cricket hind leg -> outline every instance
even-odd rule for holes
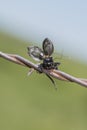
[[[52,77],[48,74],[45,75],[50,79],[54,86],[57,91],[57,88],[55,82]]]

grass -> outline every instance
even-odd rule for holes
[[[3,130],[35,130],[59,130],[57,129],[64,130],[86,130],[87,128],[87,89],[76,84],[72,83],[60,82],[62,81],[55,80],[58,87],[58,89],[56,92],[51,82],[47,79],[45,75],[41,74],[40,75],[36,72],[32,74],[29,78],[27,75],[28,69],[12,63],[1,58],[0,61],[0,129]],[[5,34],[0,33],[0,51],[2,51],[8,53],[13,53],[18,54],[27,58],[31,59],[28,57],[26,47],[30,44],[13,37],[11,37]],[[87,69],[87,65],[78,62],[73,60],[66,59],[62,59],[60,69],[72,75],[79,77],[87,78],[87,74],[86,69]]]

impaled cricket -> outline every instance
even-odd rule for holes
[[[35,70],[39,72],[39,73],[43,73],[51,80],[55,87],[56,89],[55,83],[52,77],[53,77],[60,80],[65,81],[75,82],[76,83],[81,85],[82,86],[87,87],[87,79],[79,78],[77,78],[66,73],[59,70],[58,67],[60,64],[60,62],[54,62],[53,57],[51,56],[54,50],[54,46],[52,42],[52,41],[47,38],[45,38],[42,44],[42,49],[37,46],[33,46],[27,47],[29,56],[33,58],[33,59],[37,61],[41,61],[41,63],[39,64],[35,64],[32,62],[18,55],[11,54],[7,54],[2,52],[0,52],[0,57],[2,57],[17,64],[30,68],[30,70],[28,74],[28,75],[33,74],[31,73]]]

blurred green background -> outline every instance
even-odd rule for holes
[[[59,130],[87,130],[87,89],[76,84],[72,83],[68,83],[57,80],[55,80],[57,85],[58,89],[59,90],[55,91],[54,87],[47,77],[43,74],[38,74],[37,72],[33,73],[30,77],[27,76],[28,70],[28,68],[22,67],[0,58],[0,130]],[[27,55],[27,51],[26,47],[30,45],[29,43],[3,33],[0,33],[0,51],[8,53],[18,54],[30,60],[32,59]],[[87,78],[87,65],[75,60],[71,60],[67,58],[63,58],[60,60],[61,64],[60,68],[59,69],[72,75],[78,77]]]

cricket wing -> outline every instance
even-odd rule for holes
[[[29,46],[31,47],[27,47],[29,56],[33,58],[34,60],[39,61],[43,59],[43,54],[44,56],[42,49],[36,46]]]

